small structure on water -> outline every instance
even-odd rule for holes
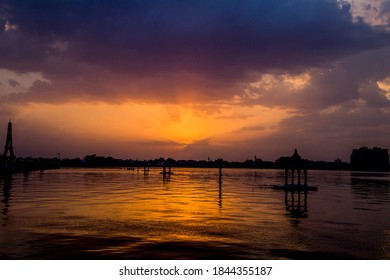
[[[302,191],[317,190],[317,188],[312,186],[308,186],[307,181],[307,167],[305,163],[302,159],[298,153],[296,148],[293,155],[288,159],[285,165],[285,181],[284,185],[274,186],[273,189],[283,190],[290,191]],[[297,176],[297,181],[295,181],[295,173]],[[303,172],[303,184],[301,176]]]
[[[165,175],[172,175],[173,173],[171,170],[171,165],[166,166],[164,163],[163,168],[162,174]],[[168,170],[167,172],[167,168],[168,166]]]

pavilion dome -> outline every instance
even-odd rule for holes
[[[290,158],[292,164],[297,164],[301,163],[302,159],[300,155],[298,153],[296,148],[294,151],[294,153]]]

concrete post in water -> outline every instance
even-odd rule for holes
[[[218,159],[219,176],[219,184],[222,184],[222,165],[223,159]]]
[[[294,176],[295,170],[296,169],[292,168],[292,173],[291,184],[294,185]]]
[[[300,171],[302,170],[299,169],[297,170],[298,174],[298,185],[301,185],[301,175],[300,177],[301,172]]]
[[[307,170],[305,167],[304,172],[304,185],[307,186]]]
[[[288,168],[285,168],[285,185],[288,185]]]

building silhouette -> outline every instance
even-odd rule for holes
[[[389,154],[387,149],[383,149],[376,147],[372,149],[365,147],[361,147],[361,148],[353,150],[351,156],[351,170],[372,171],[389,171]]]

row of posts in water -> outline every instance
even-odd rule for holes
[[[291,217],[296,218],[303,218],[307,217],[307,191],[289,191],[285,190],[285,203],[286,209],[290,214]],[[222,166],[219,166],[218,169],[219,199],[218,205],[222,209]],[[163,175],[163,182],[169,182],[170,177],[173,173],[171,167],[172,166],[162,166],[162,170],[161,174]],[[144,166],[143,169],[145,176],[150,170],[149,166]],[[140,171],[140,167],[130,167],[126,169],[133,170],[137,169],[138,173]],[[305,178],[305,185],[306,183],[306,175]]]
[[[163,170],[161,173],[162,173],[163,177],[169,176],[173,174],[172,170],[170,165],[167,166],[165,165],[162,166]],[[219,181],[222,182],[222,166],[220,166],[218,167],[219,173]],[[148,173],[150,169],[148,165],[147,167],[146,165],[142,168],[144,169],[144,173],[146,174]],[[138,173],[140,169],[139,165],[138,167],[127,167],[128,170],[135,170],[137,168]]]

